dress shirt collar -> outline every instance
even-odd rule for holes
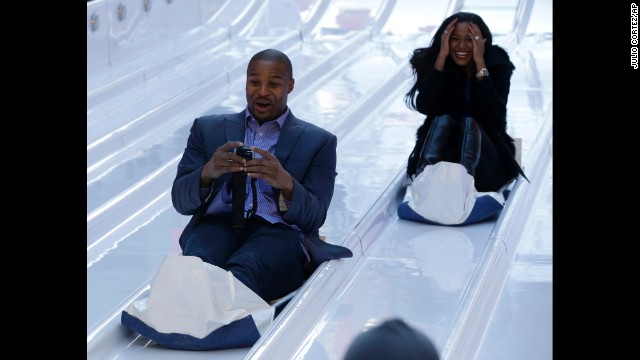
[[[287,105],[286,111],[280,116],[274,120],[270,121],[275,121],[278,125],[281,129],[283,125],[290,112],[290,110]],[[245,107],[245,118],[246,120],[245,125],[248,126],[250,119],[255,119],[252,115],[247,107],[246,109]]]

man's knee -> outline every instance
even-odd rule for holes
[[[182,256],[192,256],[200,258],[203,261],[210,264],[215,265],[217,266],[212,256],[202,251],[187,248],[183,250]]]

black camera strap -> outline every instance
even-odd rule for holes
[[[248,211],[247,212],[247,218],[251,218],[256,213],[257,209],[257,199],[256,178],[252,178],[251,180],[252,198],[252,208]]]
[[[244,216],[244,209],[246,193],[246,172],[234,172],[232,175],[232,224],[233,228],[244,228],[245,217]]]
[[[246,190],[246,178],[247,176],[245,172],[237,172],[232,174],[232,226],[239,229],[244,228],[245,223],[245,219],[253,217],[257,210],[257,195],[256,178],[251,178],[252,202],[252,208],[245,213],[244,206],[245,206]]]

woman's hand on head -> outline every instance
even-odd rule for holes
[[[457,19],[452,20],[445,28],[441,36],[441,40],[440,51],[436,60],[435,65],[435,69],[439,71],[443,71],[446,59],[449,54],[449,40],[452,33],[454,29]]]
[[[484,43],[485,45],[486,40],[483,36],[478,26],[475,23],[471,22],[469,24],[469,34],[472,40],[473,44],[473,58],[477,65],[478,61],[480,61],[484,64],[484,58],[485,48]]]
[[[456,18],[447,25],[441,36],[441,46],[439,56],[443,56],[445,57],[449,55],[449,40],[452,33],[458,20],[457,18]]]

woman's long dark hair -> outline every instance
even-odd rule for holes
[[[411,89],[406,93],[404,98],[405,102],[409,108],[416,110],[415,98],[420,82],[428,70],[433,68],[441,47],[441,41],[442,35],[445,29],[454,19],[458,19],[458,23],[467,22],[473,22],[478,26],[483,36],[486,40],[485,45],[485,49],[490,49],[492,45],[492,35],[488,27],[482,18],[476,14],[467,12],[458,12],[445,19],[436,32],[431,41],[430,47],[415,49],[409,61],[412,68],[415,80]],[[445,68],[455,65],[448,55],[445,64]]]

